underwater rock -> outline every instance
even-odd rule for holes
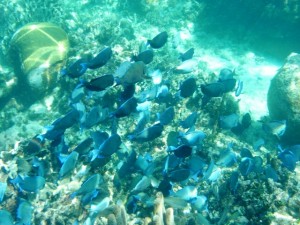
[[[67,55],[69,48],[69,42],[68,37],[65,31],[56,25],[51,23],[31,23],[22,27],[15,32],[11,40],[11,44],[10,48],[12,55],[12,61],[18,61],[14,63],[19,85],[28,85],[33,93],[37,94],[36,91],[43,94],[50,89],[52,89],[56,82],[57,78],[56,72],[60,71],[59,67],[62,65]]]
[[[282,139],[290,144],[297,144],[300,137],[300,133],[298,132],[300,128],[300,94],[299,90],[300,86],[300,55],[295,53],[291,53],[288,57],[285,63],[272,80],[268,92],[268,98],[267,100],[269,113],[272,120],[286,120],[286,130],[282,137]]]

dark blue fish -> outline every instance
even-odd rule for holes
[[[180,127],[181,125],[184,129],[188,129],[194,126],[197,120],[197,116],[198,116],[197,112],[194,112],[192,113],[184,120],[180,122]]]
[[[91,91],[103,91],[110,87],[114,84],[114,76],[110,74],[106,74],[92,79],[93,80],[88,81],[88,82],[81,80],[81,84],[79,84],[78,88],[82,86],[83,86],[87,89]]]
[[[96,149],[99,148],[104,141],[109,138],[109,134],[107,132],[97,131],[93,131],[95,132],[91,132],[91,137],[92,137],[95,144],[94,145],[94,146]]]
[[[137,99],[133,97],[129,99],[122,104],[112,115],[116,117],[117,118],[119,118],[124,117],[129,115],[135,111],[137,106]]]
[[[121,139],[119,135],[117,134],[113,134],[101,144],[99,148],[94,150],[92,153],[92,157],[91,161],[93,161],[97,158],[101,158],[110,157],[110,156],[118,151],[120,147],[121,143]]]
[[[250,150],[246,148],[242,148],[240,152],[240,154],[241,158],[246,158],[244,157],[253,158],[253,156]]]
[[[98,55],[91,60],[86,64],[89,69],[95,69],[99,68],[103,66],[108,62],[112,55],[112,51],[110,47],[106,47],[102,49]]]
[[[62,166],[59,172],[59,179],[60,179],[66,176],[71,173],[74,169],[76,165],[78,158],[79,154],[75,151],[72,151],[68,156],[62,165]]]
[[[81,124],[81,128],[88,129],[107,119],[109,117],[109,113],[108,108],[103,108],[100,106],[94,106],[91,110],[90,112],[86,113],[86,115],[84,119],[82,119]]]
[[[166,31],[162,32],[155,36],[153,39],[149,40],[148,41],[148,45],[149,43],[151,47],[155,49],[161,48],[162,47],[166,44],[168,37],[168,35]]]
[[[294,171],[296,167],[297,157],[293,152],[288,149],[285,150],[281,152],[280,152],[278,156],[281,161],[283,166],[287,168],[288,170],[293,171]]]
[[[93,142],[93,138],[89,137],[87,138],[78,144],[73,150],[74,151],[78,152],[79,156],[81,156],[87,154],[89,152],[90,148],[94,141]]]
[[[289,147],[286,149],[284,150],[287,150],[293,153],[296,158],[297,161],[300,161],[300,145],[294,145],[290,147]]]
[[[125,160],[117,172],[120,179],[124,178],[129,175],[134,171],[133,169],[136,162],[137,156],[136,152],[133,150],[132,150],[129,155]]]
[[[263,160],[260,156],[256,156],[251,160],[253,160],[253,164],[254,166],[253,171],[258,174],[262,173],[263,171]]]
[[[6,210],[2,209],[1,211],[0,209],[0,224],[3,225],[13,225],[14,223],[13,218],[10,212]]]
[[[82,196],[81,201],[82,205],[84,206],[91,203],[96,197],[97,199],[97,197],[99,193],[99,191],[97,190],[93,190],[95,191],[89,192],[87,193]]]
[[[159,123],[157,123],[152,126],[147,128],[136,134],[132,135],[129,136],[130,140],[138,142],[146,142],[151,141],[158,137],[162,134],[163,129],[163,125]]]
[[[133,214],[137,212],[138,203],[137,205],[137,203],[141,200],[140,196],[136,195],[131,195],[127,201],[126,206],[126,212],[130,214]]]
[[[22,224],[23,225],[30,225],[31,223],[33,210],[33,206],[27,201],[23,199],[20,199],[19,204],[17,209],[17,213],[18,223]]]
[[[137,55],[134,55],[132,58],[133,61],[138,62],[136,61],[141,61],[145,63],[146,64],[148,64],[152,62],[153,60],[154,53],[152,49],[148,49],[146,50],[145,50],[141,52]]]
[[[52,130],[60,131],[61,130],[66,130],[66,129],[71,127],[76,123],[78,122],[79,118],[79,112],[77,110],[73,109],[74,110],[71,110],[64,116],[56,120],[51,124],[49,129]]]
[[[135,84],[131,84],[126,86],[125,87],[124,85],[123,90],[120,95],[120,102],[122,103],[126,101],[132,97],[133,97],[133,96],[135,92]]]
[[[244,157],[246,158],[242,158],[242,159],[239,166],[240,173],[244,176],[246,176],[250,174],[254,169],[254,165],[253,160],[252,158]]]
[[[81,58],[79,59],[65,69],[62,70],[61,73],[64,77],[66,75],[72,78],[77,78],[81,76],[86,72],[87,68],[86,60]]]
[[[173,148],[169,147],[167,151],[169,152],[173,152],[175,156],[177,156],[179,158],[185,158],[190,156],[192,152],[192,147],[191,147],[187,145],[181,145],[176,148]]]
[[[166,197],[170,195],[172,190],[172,185],[170,181],[166,178],[164,178],[159,184],[159,185],[157,189],[158,191],[162,192],[163,196]]]
[[[224,88],[224,90],[223,88],[224,93],[228,93],[229,92],[234,91],[234,89],[236,85],[236,79],[228,79],[224,80],[218,82],[221,83],[222,83]]]
[[[171,170],[176,168],[182,161],[182,159],[178,157],[174,154],[170,154],[168,155],[167,155],[164,168],[163,171],[163,175],[166,176],[168,172],[170,168]]]
[[[36,193],[40,190],[44,188],[45,184],[45,180],[43,177],[39,176],[26,176],[22,178],[21,176],[17,176],[16,178],[10,181],[13,184],[20,188],[21,191],[32,192]]]
[[[168,174],[168,179],[173,182],[179,182],[184,181],[188,179],[190,175],[190,170],[188,169],[178,169],[173,171]]]
[[[237,171],[236,171],[232,172],[232,173],[229,179],[229,189],[233,195],[235,195],[239,184],[238,180],[239,174]]]
[[[163,112],[158,114],[158,118],[159,122],[163,125],[167,125],[172,122],[172,121],[174,118],[175,114],[174,107],[172,106],[170,107],[169,107]]]
[[[267,164],[264,169],[264,173],[267,179],[268,178],[269,178],[276,182],[277,182],[279,178],[277,173],[275,169],[273,168],[272,167],[270,164]]]
[[[70,195],[70,198],[74,198],[75,196],[84,195],[88,193],[92,192],[97,188],[101,181],[102,180],[100,174],[95,174],[91,176],[83,182],[78,190]]]
[[[200,172],[201,173],[202,173],[204,168],[205,168],[206,164],[202,158],[196,155],[192,155],[189,159],[188,162],[189,168],[191,171],[192,175],[196,175],[196,178]]]
[[[180,89],[179,93],[181,97],[185,98],[189,97],[193,95],[197,88],[196,79],[192,77],[191,77],[187,79],[182,82],[179,89]]]
[[[252,121],[250,113],[247,113],[243,115],[241,123],[240,121],[237,126],[232,128],[231,127],[231,131],[237,135],[239,135],[243,133],[245,129],[246,130],[251,125]]]
[[[190,48],[190,49],[183,53],[180,53],[179,59],[183,60],[181,61],[185,61],[191,59],[192,59],[192,58],[194,54],[194,48]]]
[[[220,97],[224,94],[225,90],[224,86],[223,84],[219,82],[214,82],[216,83],[211,83],[204,85],[203,83],[201,86],[201,90],[203,94],[209,97]]]

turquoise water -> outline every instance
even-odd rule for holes
[[[284,59],[292,52],[299,52],[297,6],[299,2],[272,1],[253,5],[251,1],[173,1],[169,0],[127,1],[4,1],[0,3],[0,31],[1,43],[0,64],[0,165],[0,196],[3,189],[3,199],[0,204],[1,213],[0,224],[25,223],[32,224],[299,224],[299,168],[292,172],[283,166],[277,155],[280,141],[275,135],[262,129],[262,123],[268,121],[267,94],[270,81],[284,63]],[[25,72],[25,45],[12,49],[12,36],[28,23],[51,22],[63,29],[68,36],[69,46],[63,46],[68,53],[64,60],[57,61],[45,69],[49,62],[42,57],[43,50],[35,59],[41,64],[29,72]],[[117,116],[124,99],[130,92],[120,78],[126,69],[118,70],[125,61],[132,65],[131,58],[144,50],[153,50],[153,61],[141,67],[125,79],[127,83],[135,83],[135,97],[139,104],[124,108],[126,116]],[[219,73],[226,67],[231,71],[235,85],[232,89],[206,101],[203,87],[209,84],[221,84]],[[235,132],[219,124],[220,117],[234,114],[239,120],[238,125],[247,113],[251,114],[252,124],[241,131]],[[104,47],[111,47],[112,55],[100,69],[85,68]],[[82,67],[87,69],[81,77],[61,76],[61,69],[67,69],[80,58],[84,59]],[[178,66],[182,63],[178,56],[191,48],[195,48],[193,60],[185,71],[179,71]],[[109,84],[103,91],[90,91],[95,78],[102,77],[96,88],[109,81],[102,79],[105,74],[114,75],[114,85]],[[168,34],[167,42],[160,48],[153,48],[145,43],[164,31]],[[189,96],[183,97],[183,82],[192,77],[196,82],[195,91]],[[198,114],[195,124],[184,128],[179,124],[194,111]],[[188,135],[200,131],[205,134],[187,148]],[[69,114],[71,109],[74,113],[69,126],[56,120]],[[257,165],[251,168],[242,153],[245,148],[255,157],[248,162]],[[174,108],[174,116],[159,117],[169,106]],[[32,36],[27,45],[35,47],[41,38]],[[154,127],[162,132],[155,130],[154,136],[139,131]],[[241,94],[236,96],[235,92],[240,81],[244,84]],[[97,139],[100,130],[102,138],[113,137],[111,142]],[[81,86],[79,99],[74,100],[74,90],[78,90]],[[57,32],[46,30],[47,36],[56,37]],[[83,140],[88,140],[83,149],[76,148]],[[54,138],[49,138],[49,131],[59,132]],[[167,95],[160,98],[158,93],[165,93],[163,87],[168,89]],[[184,153],[176,149],[184,144]],[[172,186],[162,188],[163,181]],[[142,118],[146,120],[143,127],[139,122]],[[144,134],[149,140],[139,139]],[[194,89],[193,85],[188,85],[187,90]],[[152,78],[155,70],[159,77]],[[131,77],[138,78],[136,82],[132,82]],[[164,198],[159,193],[166,191]],[[63,49],[55,48],[54,53]],[[136,132],[138,124],[142,128]],[[63,164],[67,158],[69,163]],[[234,174],[238,174],[238,182]]]

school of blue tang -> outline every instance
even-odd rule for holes
[[[234,70],[223,68],[214,82],[204,82],[193,75],[186,78],[175,88],[169,80],[164,79],[164,73],[155,67],[151,73],[147,70],[155,58],[156,51],[162,52],[168,40],[168,33],[163,31],[141,45],[138,53],[132,55],[131,59],[123,62],[110,74],[102,74],[87,81],[85,74],[91,70],[97,70],[107,64],[114,55],[113,48],[108,46],[103,48],[92,59],[81,58],[69,63],[61,72],[61,78],[66,81],[75,80],[77,84],[69,95],[69,110],[46,127],[44,132],[20,144],[26,158],[17,162],[20,168],[15,176],[0,184],[0,202],[5,202],[10,197],[6,195],[7,186],[13,186],[18,196],[14,214],[3,207],[0,211],[0,224],[33,224],[34,211],[38,210],[33,196],[37,195],[47,186],[58,186],[72,180],[75,174],[81,185],[75,190],[69,193],[66,201],[79,200],[74,203],[87,210],[84,218],[70,218],[71,224],[96,224],[99,213],[109,206],[111,200],[107,185],[107,171],[113,174],[114,191],[122,192],[125,197],[123,201],[127,214],[147,214],[147,210],[153,207],[155,192],[161,192],[165,198],[166,203],[172,207],[182,209],[190,205],[192,212],[204,213],[207,223],[217,223],[218,221],[209,219],[211,198],[224,199],[241,195],[240,180],[258,179],[265,183],[269,179],[279,183],[283,178],[279,173],[273,158],[265,158],[254,152],[264,144],[259,144],[251,149],[230,143],[217,155],[209,155],[205,141],[213,145],[210,139],[211,132],[206,132],[197,125],[204,110],[211,105],[215,98],[222,98],[228,94],[239,98],[243,91],[243,81],[238,80]],[[224,114],[217,112],[217,120],[211,126],[212,131],[215,123],[219,132],[230,132],[239,138],[251,125],[251,113],[242,115],[238,113]],[[276,159],[280,164],[280,169],[286,169],[293,172],[300,157],[300,145],[284,147],[278,147]],[[183,53],[178,53],[179,64],[167,73],[173,76],[188,75],[196,69],[198,62],[193,56],[197,49],[191,48]],[[262,127],[267,133],[279,139],[284,133],[286,125],[285,121],[264,121]],[[197,96],[201,96],[201,103],[197,110],[182,114],[180,108],[185,107],[182,103]],[[89,133],[88,137],[78,140],[75,146],[69,147],[66,140],[72,133],[75,126],[79,133]],[[158,111],[151,108],[154,102],[162,106],[163,110]],[[118,122],[127,120],[125,130],[120,130]],[[110,130],[103,130],[101,124],[109,124]],[[105,95],[110,90],[114,90],[114,97]],[[9,168],[1,168],[5,173],[9,173]],[[113,169],[106,166],[113,165]],[[220,215],[219,222],[223,219]]]

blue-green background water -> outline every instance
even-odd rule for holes
[[[237,163],[230,167],[221,167],[222,173],[216,182],[190,179],[184,182],[174,182],[174,192],[189,185],[197,187],[197,194],[207,196],[207,209],[197,210],[189,203],[184,207],[179,207],[173,202],[164,204],[166,208],[174,208],[175,224],[201,224],[205,222],[212,224],[297,224],[299,220],[299,170],[293,173],[282,167],[277,157],[277,138],[261,130],[261,119],[268,116],[266,97],[270,81],[287,56],[292,52],[299,52],[299,1],[191,1],[153,0],[143,1],[9,1],[3,0],[0,4],[0,38],[1,42],[0,63],[0,83],[1,87],[0,104],[0,136],[1,166],[0,181],[8,185],[0,206],[11,213],[14,221],[18,221],[16,212],[20,197],[29,201],[33,208],[31,224],[73,224],[77,221],[81,224],[87,224],[92,205],[81,206],[79,197],[72,200],[68,196],[78,189],[83,181],[91,175],[97,173],[103,175],[104,181],[100,188],[101,194],[92,204],[96,204],[108,196],[112,207],[120,202],[126,206],[132,190],[144,174],[136,168],[124,179],[116,177],[117,165],[127,159],[123,155],[127,155],[133,148],[141,158],[147,151],[156,163],[155,172],[151,175],[152,183],[159,182],[163,179],[162,171],[165,161],[168,135],[172,132],[185,131],[179,126],[179,122],[192,112],[197,111],[199,115],[195,129],[204,131],[206,135],[202,147],[192,153],[203,158],[207,168],[212,159],[217,161],[222,150],[226,149],[229,143],[233,143],[233,150],[237,156]],[[27,141],[44,131],[44,127],[65,114],[70,110],[69,101],[70,95],[78,83],[78,79],[59,79],[54,88],[43,96],[38,95],[20,82],[18,71],[21,63],[12,56],[10,50],[10,41],[14,33],[23,26],[32,22],[52,22],[65,30],[70,40],[70,48],[66,64],[73,62],[79,57],[90,57],[97,54],[104,46],[111,46],[114,56],[104,67],[94,71],[90,70],[84,76],[88,80],[105,73],[114,73],[120,64],[139,51],[140,44],[165,30],[169,35],[167,45],[155,51],[154,61],[147,65],[147,74],[157,69],[162,72],[164,82],[169,83],[171,95],[176,96],[181,82],[192,76],[196,78],[199,88],[192,97],[164,103],[151,101],[151,114],[148,127],[157,120],[156,113],[162,112],[169,106],[175,106],[175,117],[171,124],[164,127],[163,135],[153,141],[140,144],[131,141],[127,138],[137,125],[138,113],[119,119],[117,131],[126,147],[120,155],[116,155],[104,166],[89,170],[90,164],[84,159],[79,159],[73,172],[64,179],[57,181],[60,164],[49,141],[44,144],[38,152],[26,151]],[[211,102],[205,109],[201,109],[201,97],[200,85],[215,81],[222,68],[235,69],[236,79],[244,80],[244,90],[239,98],[229,94],[225,97]],[[266,179],[264,173],[253,173],[246,177],[239,177],[239,186],[235,194],[229,192],[228,181],[233,171],[237,169],[241,161],[239,154],[243,147],[249,148],[253,155],[262,157],[264,166],[269,163],[277,170],[279,182]],[[33,155],[46,162],[46,185],[38,194],[22,193],[8,181],[18,175],[32,175],[32,163]],[[218,116],[233,113],[243,114],[251,112],[253,122],[250,128],[240,136],[235,135],[230,131],[216,128]],[[143,197],[135,213],[126,215],[128,224],[142,224],[146,217],[154,219],[153,204],[157,191],[157,185],[153,184],[139,194]],[[108,119],[82,132],[78,124],[67,129],[64,136],[70,152],[93,131],[99,130],[111,133],[112,120]],[[91,98],[86,95],[83,100],[88,112],[95,105],[107,107],[111,113],[117,108],[117,100],[122,89],[118,86],[108,90],[104,95]],[[191,47],[195,48],[195,57],[198,62],[197,67],[190,74],[176,74],[171,71],[180,64],[178,55]],[[153,86],[151,79],[147,79],[137,84],[136,94]],[[109,213],[99,215],[95,220],[95,224],[105,224]],[[258,150],[253,148],[262,137],[266,143]],[[59,76],[59,69],[51,76]]]

